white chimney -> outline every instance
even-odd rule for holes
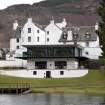
[[[72,30],[69,30],[68,33],[68,40],[71,41],[73,39],[73,35]]]
[[[95,27],[95,31],[98,31],[99,30],[99,26],[98,22],[96,22]]]
[[[66,20],[67,19],[63,18],[62,22],[66,22]]]
[[[13,30],[16,30],[18,26],[18,21],[16,19],[15,22],[13,24]]]
[[[54,24],[55,23],[54,20],[55,19],[51,20],[50,19],[50,24]]]
[[[28,22],[32,22],[32,18],[28,18]]]
[[[63,27],[66,27],[67,23],[66,19],[64,18],[63,17],[62,23]]]

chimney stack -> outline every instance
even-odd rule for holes
[[[13,30],[16,30],[18,26],[18,21],[16,19],[15,22],[13,24]]]
[[[96,22],[95,27],[95,31],[98,31],[99,29],[99,24],[100,23]]]

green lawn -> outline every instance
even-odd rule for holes
[[[49,79],[43,78],[45,79],[36,79],[20,78],[12,77],[0,76],[0,83],[31,83],[32,85],[33,92],[58,92],[73,93],[85,93],[83,92],[88,93],[98,93],[98,94],[100,93],[105,94],[105,71],[94,70],[90,70],[88,74],[86,76],[79,78],[69,78],[55,79],[51,78]]]

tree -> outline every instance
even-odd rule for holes
[[[100,44],[104,46],[102,47],[103,53],[103,57],[105,57],[105,0],[101,0],[98,10],[98,13],[101,18],[100,24],[99,25],[100,27],[99,32]]]

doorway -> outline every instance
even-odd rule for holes
[[[51,71],[46,71],[46,78],[51,78]]]

